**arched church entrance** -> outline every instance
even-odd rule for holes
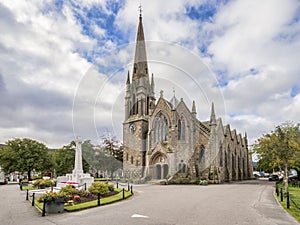
[[[160,152],[157,152],[152,156],[149,164],[150,170],[150,174],[153,180],[154,179],[165,179],[167,176],[169,171],[169,167],[167,163],[167,159],[166,155]]]

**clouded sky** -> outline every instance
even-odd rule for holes
[[[97,138],[110,133],[122,140],[123,102],[127,71],[132,71],[132,64],[139,12],[139,0],[118,1],[96,0],[0,0],[0,104],[0,143],[15,137],[28,137],[43,142],[50,147],[60,147],[68,143],[77,135],[97,142]],[[215,102],[216,114],[222,118],[224,124],[229,124],[243,134],[247,132],[251,144],[257,138],[285,121],[299,122],[300,106],[300,2],[296,0],[253,0],[249,1],[203,0],[175,0],[169,1],[154,0],[142,1],[143,11],[143,19],[150,73],[154,73],[157,99],[162,88],[165,96],[168,100],[175,94],[178,99],[183,98],[189,108],[192,104],[192,99],[196,101],[197,115],[200,120],[208,120],[211,102]]]

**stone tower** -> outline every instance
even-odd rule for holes
[[[147,148],[148,120],[155,106],[154,85],[153,73],[150,82],[148,66],[147,60],[146,49],[141,12],[140,14],[136,41],[136,45],[131,82],[130,79],[130,74],[128,70],[126,85],[125,106],[125,120],[123,124],[123,141],[124,145],[123,166],[125,178],[138,178],[142,177],[145,164],[145,156]]]

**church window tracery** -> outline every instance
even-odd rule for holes
[[[154,134],[154,143],[156,143],[162,141],[168,141],[168,131],[169,133],[168,121],[166,117],[161,113],[159,113],[154,120],[154,128],[153,126]]]

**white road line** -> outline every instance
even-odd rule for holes
[[[133,218],[148,218],[150,217],[142,215],[136,214],[134,214],[130,217]]]

